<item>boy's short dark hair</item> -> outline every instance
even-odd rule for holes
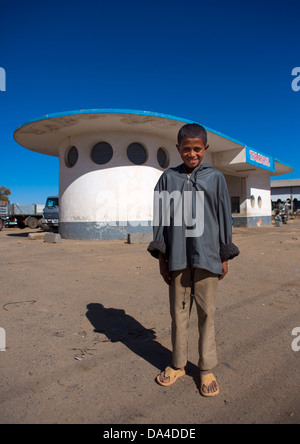
[[[187,124],[185,125],[179,130],[177,138],[178,142],[178,145],[180,145],[183,139],[188,138],[201,138],[205,146],[207,145],[207,133],[204,127],[196,123],[191,123],[193,124]]]

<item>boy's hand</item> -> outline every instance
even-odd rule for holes
[[[160,273],[164,280],[168,285],[171,285],[171,277],[169,272],[168,265],[165,259],[165,257],[161,252],[159,255],[159,261]]]
[[[219,280],[222,280],[228,272],[228,261],[226,261],[222,263],[222,276],[219,277]]]

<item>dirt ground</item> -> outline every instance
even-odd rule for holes
[[[214,370],[220,384],[220,396],[211,399],[203,398],[199,393],[196,316],[195,306],[190,320],[189,370],[187,375],[169,388],[160,387],[154,380],[159,371],[171,363],[170,324],[167,287],[159,275],[157,262],[146,251],[147,244],[128,244],[123,241],[83,241],[63,240],[55,245],[41,240],[29,240],[27,236],[31,230],[5,229],[0,232],[0,246],[1,250],[0,325],[6,331],[6,351],[0,351],[0,423],[40,423],[161,424],[272,423],[300,424],[300,352],[292,350],[292,342],[300,343],[291,331],[300,325],[300,220],[293,220],[279,228],[273,226],[235,229],[234,240],[241,250],[241,256],[230,262],[229,275],[219,284],[216,326],[219,366]]]

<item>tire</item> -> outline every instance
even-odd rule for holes
[[[26,227],[26,226],[23,220],[18,219],[17,222],[17,224],[18,228],[23,229]]]
[[[34,217],[29,217],[27,220],[27,226],[32,229],[34,229],[38,228],[38,219],[37,219]]]

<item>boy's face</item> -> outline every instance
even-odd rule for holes
[[[194,169],[200,165],[204,157],[205,153],[209,146],[210,145],[205,146],[203,140],[200,138],[186,138],[182,140],[181,145],[177,145],[177,148],[182,159],[188,172],[192,172]]]

